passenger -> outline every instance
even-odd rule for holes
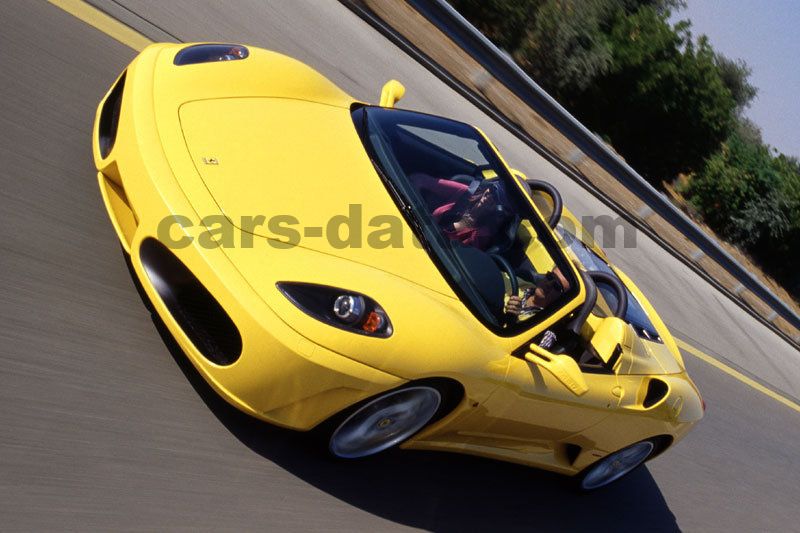
[[[511,212],[508,208],[501,186],[496,183],[482,182],[474,193],[468,196],[470,189],[468,185],[451,180],[439,179],[423,174],[413,174],[411,180],[423,196],[432,212],[432,216],[440,225],[444,234],[451,239],[459,241],[463,244],[485,250],[491,246],[497,232],[504,223],[512,217]]]

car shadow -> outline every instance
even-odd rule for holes
[[[153,322],[175,361],[202,400],[225,427],[251,450],[325,492],[363,510],[403,525],[435,531],[454,531],[500,529],[553,530],[679,531],[676,521],[652,476],[646,468],[639,469],[614,485],[592,493],[577,492],[569,478],[513,464],[463,455],[434,452],[393,450],[365,460],[337,461],[322,453],[320,444],[307,434],[279,428],[250,417],[225,402],[206,382],[184,354],[160,318],[153,314]]]

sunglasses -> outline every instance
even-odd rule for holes
[[[551,271],[545,274],[545,279],[550,285],[552,287],[556,288],[559,296],[563,294],[565,290],[558,277]]]

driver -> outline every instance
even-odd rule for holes
[[[508,297],[505,307],[506,313],[521,319],[527,318],[547,307],[556,300],[570,288],[569,282],[558,267],[544,274],[537,274],[532,284],[520,285],[519,294]]]

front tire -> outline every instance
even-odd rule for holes
[[[652,440],[648,439],[633,444],[610,454],[591,465],[580,475],[578,482],[580,489],[586,491],[595,490],[607,486],[633,471],[656,453],[656,443]]]
[[[440,416],[446,405],[444,394],[438,387],[428,384],[417,384],[386,392],[377,396],[358,407],[335,426],[328,440],[328,451],[336,458],[351,459],[370,456],[400,444],[416,434],[433,420]]]

